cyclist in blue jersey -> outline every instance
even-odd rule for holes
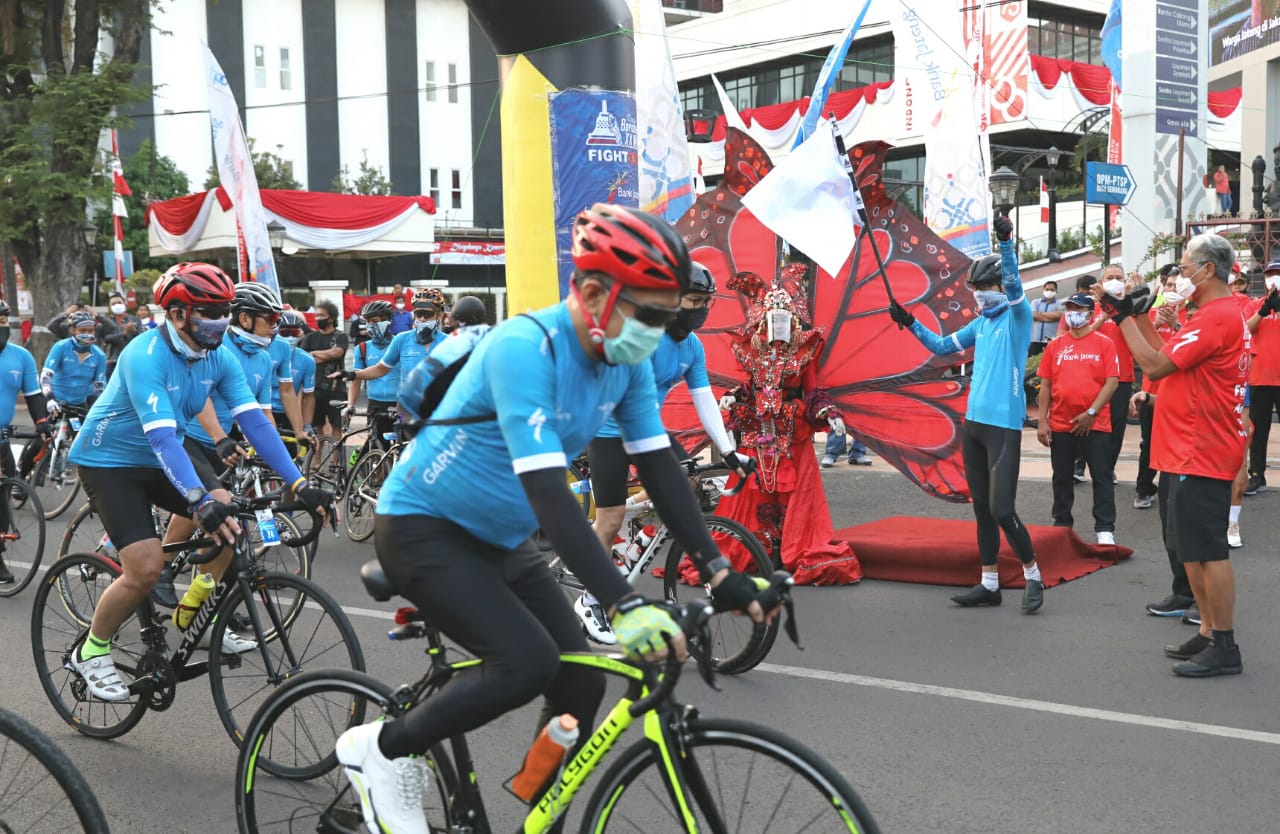
[[[681,237],[659,217],[621,206],[598,204],[575,220],[571,297],[561,304],[505,322],[482,339],[380,491],[376,528],[376,551],[391,583],[447,635],[484,660],[482,668],[459,675],[434,696],[399,719],[352,728],[337,740],[337,755],[360,796],[369,829],[409,834],[427,834],[420,798],[425,776],[420,754],[446,736],[472,730],[544,693],[546,716],[567,712],[589,727],[604,691],[602,674],[558,663],[558,653],[588,648],[577,619],[531,535],[539,526],[563,559],[608,610],[621,645],[630,655],[655,660],[667,655],[668,642],[683,656],[685,641],[671,617],[635,592],[617,571],[592,530],[566,480],[566,464],[595,436],[610,414],[616,414],[625,445],[672,533],[689,547],[718,604],[762,619],[755,583],[718,554],[658,415],[650,357],[678,311],[679,293],[688,285],[689,257]]]
[[[11,423],[14,416],[18,394],[22,394],[41,440],[48,441],[53,431],[47,419],[46,402],[39,385],[34,358],[24,347],[9,343],[10,330],[9,319],[10,309],[6,302],[0,299],[0,468],[5,476],[12,477],[18,473],[8,439],[11,435]],[[4,563],[4,538],[0,536],[0,584],[13,584],[15,578]],[[9,502],[0,502],[0,530],[8,531],[10,527]]]
[[[656,397],[660,409],[672,388],[682,381],[686,383],[702,425],[728,465],[745,478],[755,469],[754,460],[739,454],[724,425],[723,418],[708,378],[704,348],[694,332],[706,322],[716,288],[714,277],[705,266],[692,262],[689,289],[681,296],[681,310],[669,325],[651,360],[656,384]],[[588,447],[592,494],[596,504],[595,531],[607,551],[612,549],[627,512],[627,481],[631,460],[624,449],[616,419],[611,416]],[[588,592],[579,597],[574,607],[589,637],[602,645],[615,645],[616,638],[597,600]],[[684,460],[688,455],[673,434],[670,445],[678,458]]]
[[[411,329],[396,334],[374,365],[359,370],[343,371],[336,375],[348,381],[357,380],[366,381],[380,379],[395,371],[402,380],[428,355],[435,346],[447,338],[441,329],[442,314],[445,306],[444,297],[440,290],[429,287],[414,294]]]
[[[92,313],[79,311],[68,316],[67,325],[71,336],[55,343],[47,356],[39,377],[41,389],[46,399],[48,417],[56,419],[64,405],[80,409],[88,408],[105,387],[108,361],[105,352],[96,346],[96,320]],[[41,439],[33,439],[24,446],[19,462],[19,477],[27,479],[34,468],[40,452],[46,445]]]
[[[287,420],[283,425],[290,427],[298,427],[308,424],[311,420],[305,420],[302,410],[302,396],[294,383],[292,366],[293,358],[293,346],[279,337],[277,332],[268,348],[268,352],[271,358],[273,371],[272,382],[272,402],[278,401]],[[310,443],[315,439],[308,433],[302,432],[299,440],[305,444]],[[283,314],[283,310],[277,317],[276,329],[279,325],[279,316]],[[295,434],[300,430],[294,428]]]
[[[297,347],[306,330],[305,320],[301,314],[294,310],[285,310],[281,317],[277,337],[292,348],[291,362],[293,390],[300,399],[299,403],[302,423],[300,432],[285,412],[278,385],[272,387],[272,410],[277,426],[291,431],[297,436],[314,437],[313,419],[315,410],[316,362],[309,353]]]
[[[386,435],[396,430],[396,402],[402,372],[397,369],[374,376],[373,371],[389,350],[393,339],[388,330],[393,307],[388,301],[375,300],[367,303],[361,310],[360,316],[366,324],[370,339],[355,345],[353,371],[341,373],[349,382],[347,404],[342,413],[344,417],[354,411],[363,380],[368,380],[368,409],[371,427],[379,441]]]
[[[971,264],[967,280],[980,310],[979,318],[944,338],[927,329],[895,301],[890,303],[890,316],[936,354],[946,354],[974,348],[973,371],[962,437],[963,462],[977,523],[977,537],[981,566],[981,581],[968,592],[951,597],[961,607],[1001,604],[997,560],[1001,531],[1022,563],[1026,582],[1021,610],[1029,615],[1039,610],[1043,602],[1043,585],[1029,533],[1016,512],[1016,494],[1020,463],[1021,434],[1026,412],[1023,380],[1030,341],[1032,313],[1021,283],[1010,218],[1001,215],[993,223],[1001,253],[984,256]]]
[[[165,558],[151,516],[152,504],[196,520],[202,529],[230,544],[239,528],[225,491],[220,490],[207,465],[197,466],[182,447],[186,427],[216,392],[257,452],[290,486],[304,505],[319,510],[331,503],[331,494],[306,484],[245,381],[245,375],[231,351],[221,348],[235,291],[232,281],[217,267],[201,263],[181,263],[164,272],[153,288],[155,303],[165,311],[159,327],[138,335],[124,350],[102,396],[90,410],[69,456],[119,555],[123,573],[99,598],[87,638],[74,649],[67,665],[84,679],[91,697],[106,701],[122,701],[131,697],[110,656],[110,639],[151,591],[161,572]],[[228,564],[222,556],[209,566],[217,577]]]

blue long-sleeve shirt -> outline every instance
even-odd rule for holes
[[[1032,311],[1022,287],[1015,249],[1011,241],[1000,242],[1003,285],[1009,304],[1009,309],[992,318],[981,316],[953,333],[943,336],[934,333],[917,321],[909,330],[933,353],[943,355],[975,347],[972,378],[965,420],[1021,431],[1026,412],[1024,376],[1032,325]]]

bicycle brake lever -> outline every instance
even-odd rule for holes
[[[799,641],[798,627],[796,623],[795,609],[794,602],[789,594],[784,598],[784,607],[786,616],[784,622],[784,628],[789,638],[798,649],[803,652],[804,648]]]

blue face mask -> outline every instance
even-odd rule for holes
[[[220,346],[222,342],[229,325],[230,319],[226,317],[215,319],[193,318],[189,318],[189,334],[198,346],[206,350],[213,350]]]
[[[636,365],[650,358],[657,349],[666,331],[664,327],[655,327],[643,324],[634,318],[627,318],[618,336],[605,339],[603,345],[605,362],[617,365]]]
[[[420,321],[414,321],[413,329],[419,341],[424,343],[430,339],[439,327],[439,322],[437,318],[432,320]]]
[[[291,347],[296,347],[296,346],[300,340],[300,337],[294,336],[281,336],[280,338],[284,341]]]
[[[1003,313],[1008,307],[1008,298],[1003,292],[992,290],[973,290],[973,296],[980,309],[981,315],[991,318]]]
[[[367,329],[371,339],[376,342],[381,343],[387,341],[387,332],[391,322],[381,321],[383,322],[367,323]]]
[[[78,352],[83,353],[89,351],[96,340],[95,333],[87,333],[85,334],[75,334],[73,337],[73,349]]]
[[[233,339],[240,348],[248,355],[253,355],[269,346],[272,339],[270,336],[262,337],[244,330],[238,326],[232,325],[229,329]]]
[[[171,320],[166,318],[164,322],[164,326],[167,330],[169,343],[175,351],[188,360],[195,360],[203,358],[207,354],[207,350],[195,350],[188,346],[182,339],[178,330]]]

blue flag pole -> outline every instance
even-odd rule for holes
[[[845,31],[840,41],[835,44],[825,60],[811,96],[808,109],[801,125],[792,149],[796,148],[815,132],[818,121],[836,77],[843,65],[852,41],[862,22],[871,4],[871,0],[865,0],[864,4],[854,20]]]

